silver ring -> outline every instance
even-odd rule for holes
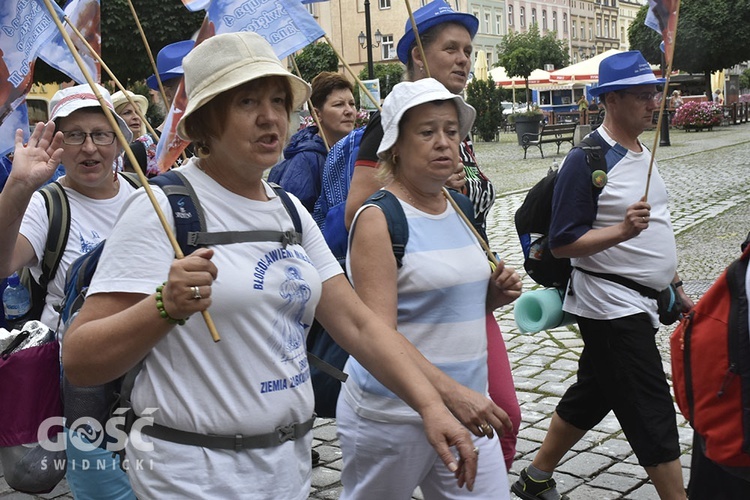
[[[202,298],[199,287],[197,286],[192,286],[191,288],[193,295],[192,299],[198,300],[202,299]]]
[[[474,450],[475,455],[479,456],[479,449],[478,447],[474,447],[473,452]]]
[[[646,218],[644,215],[642,218],[643,223],[644,222],[646,222]]]

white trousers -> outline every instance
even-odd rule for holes
[[[477,475],[473,491],[458,487],[454,474],[449,471],[427,440],[422,424],[383,423],[358,416],[344,399],[340,396],[337,407],[337,432],[343,455],[342,483],[344,488],[339,500],[407,500],[411,498],[416,487],[420,487],[425,500],[446,499],[510,499],[508,478],[498,437],[491,439],[473,436],[474,444],[480,450]]]

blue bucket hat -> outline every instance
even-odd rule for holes
[[[418,32],[423,33],[436,25],[448,22],[453,22],[464,26],[469,33],[472,40],[478,31],[479,21],[475,16],[465,13],[454,11],[445,0],[435,0],[418,9],[413,13]],[[402,63],[406,64],[408,60],[409,50],[415,41],[414,33],[410,19],[406,19],[404,36],[399,41],[397,47],[397,54],[399,59]]]
[[[601,61],[599,67],[599,85],[589,90],[591,95],[598,96],[604,93],[620,90],[635,86],[664,84],[665,78],[656,78],[649,64],[642,55],[640,51],[628,51],[609,56]]]
[[[182,77],[184,73],[182,67],[182,60],[190,51],[194,47],[195,42],[191,40],[186,40],[170,44],[162,48],[157,55],[157,70],[159,74],[159,79],[163,82],[178,77]],[[154,90],[159,90],[157,79],[155,75],[151,75],[146,81],[148,87]]]

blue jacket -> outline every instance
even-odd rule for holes
[[[272,168],[268,176],[268,181],[277,183],[288,192],[297,196],[308,211],[312,212],[321,191],[321,183],[323,168],[328,153],[321,137],[317,135],[319,127],[311,126],[300,130],[293,135],[284,151],[284,160]]]

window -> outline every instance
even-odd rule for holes
[[[383,35],[381,43],[381,60],[393,59],[397,58],[397,53],[394,44],[394,39],[393,35]]]
[[[601,23],[601,19],[597,19],[596,22],[596,35],[597,37],[601,37],[602,36]]]
[[[567,13],[563,13],[563,32],[564,34],[568,34],[568,18]],[[575,32],[575,28],[574,27],[573,32]]]
[[[558,12],[554,11],[552,13],[552,30],[556,32],[558,32],[558,20],[557,13]]]
[[[308,12],[312,17],[317,18],[317,16],[315,10],[314,3],[310,3],[312,4],[304,4]]]
[[[491,28],[491,18],[490,13],[485,13],[484,18],[484,33],[490,34],[492,33]]]
[[[548,11],[544,10],[542,12],[542,26],[543,32],[546,32],[548,29],[547,16],[547,12]]]
[[[513,5],[509,5],[508,8],[508,26],[513,26],[514,24],[514,12]],[[498,34],[500,33],[498,30]]]
[[[577,38],[577,25],[576,20],[571,20],[571,30],[572,38],[575,39]]]
[[[389,9],[391,8],[391,0],[379,0],[379,8],[380,10]]]
[[[605,19],[604,21],[604,36],[605,38],[609,38],[609,24]]]
[[[593,31],[593,24],[589,23],[589,40],[594,40]]]
[[[495,28],[496,34],[500,35],[503,33],[502,26],[502,16],[499,14],[497,14],[495,19]]]
[[[531,24],[533,25],[537,24],[537,16],[536,9],[532,7]]]
[[[487,63],[488,68],[492,68],[493,62],[493,53],[490,51],[488,51],[486,55]]]
[[[612,38],[616,38],[617,36],[616,21],[612,20],[614,21],[611,21],[611,36]]]
[[[525,7],[520,7],[520,11],[519,15],[520,25],[524,29],[526,25],[525,20]]]
[[[581,28],[580,32],[581,34],[580,38],[581,40],[585,40],[586,38],[585,23],[583,21],[581,24]]]

